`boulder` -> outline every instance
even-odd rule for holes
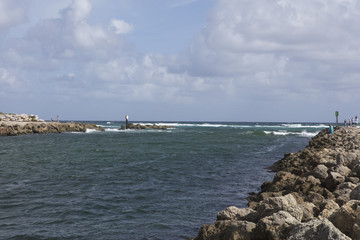
[[[302,222],[311,220],[312,219],[316,216],[317,216],[319,211],[317,207],[312,203],[308,202],[305,202],[301,204],[302,210],[303,212],[303,216],[301,220]]]
[[[350,199],[353,200],[360,200],[360,184],[352,190],[350,194]]]
[[[262,192],[258,194],[253,197],[254,198],[248,199],[251,200],[259,202],[263,200],[268,199],[270,197],[278,197],[283,196],[283,193],[281,192]]]
[[[252,222],[256,222],[258,219],[258,213],[252,209],[250,208],[243,208],[241,209],[234,206],[231,206],[221,211],[217,214],[217,220],[239,220]]]
[[[357,177],[348,177],[347,176],[346,181],[350,182],[354,184],[358,184],[360,181],[360,179]]]
[[[299,177],[294,174],[293,174],[289,172],[281,171],[275,174],[272,182],[266,188],[262,189],[262,191],[271,192],[280,192],[285,190],[289,190],[290,192],[293,188],[293,186]]]
[[[317,206],[319,206],[324,202],[325,198],[321,193],[320,193],[309,191],[307,195],[305,197],[304,195],[304,200],[308,202],[310,202]]]
[[[336,211],[341,207],[334,201],[332,200],[325,200],[321,207],[321,211],[319,215],[320,220],[321,219],[324,218],[328,218]]]
[[[280,197],[275,197],[269,198],[259,203],[258,207],[256,209],[260,216],[259,217],[261,218],[272,215],[274,213],[281,211],[285,211],[292,215],[293,217],[299,221],[301,221],[301,220],[303,216],[303,208],[299,205],[298,205],[296,200],[292,194],[288,194],[288,195]]]
[[[329,220],[342,232],[353,239],[360,239],[359,231],[360,221],[360,200],[350,200],[350,201],[343,205],[330,216]]]
[[[293,226],[298,224],[301,222],[295,218],[289,213],[285,211],[280,211],[276,213],[275,213],[270,216],[265,217],[259,220],[259,221],[256,226],[255,232],[256,236],[256,239],[286,239],[288,235],[289,232]]]
[[[313,220],[305,223],[301,223],[294,226],[289,233],[289,237],[288,240],[302,240],[306,239],[327,240],[351,240],[351,238],[350,238],[344,234],[332,224],[329,220],[325,219],[315,219]]]
[[[339,185],[345,181],[345,177],[340,174],[336,172],[330,172],[328,177],[325,181],[326,188],[331,191],[334,191],[337,187]]]
[[[319,165],[318,165],[313,169],[312,174],[315,177],[321,180],[323,180],[327,178],[328,176],[328,172],[327,174],[328,169],[325,165],[321,164]]]
[[[332,171],[333,171],[340,174],[341,175],[345,177],[349,175],[351,171],[349,168],[343,165],[338,165],[334,167],[333,166]]]
[[[224,239],[239,240],[248,240],[253,238],[253,231],[256,227],[255,223],[243,221],[222,220],[218,221],[211,225],[203,225],[200,230],[195,240],[220,240]]]
[[[336,195],[336,202],[341,206],[350,200],[350,194],[352,190],[351,189],[343,188],[344,189],[337,190],[333,193]]]

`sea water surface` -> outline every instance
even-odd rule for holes
[[[282,158],[285,153],[298,151],[306,146],[309,140],[327,126],[319,123],[239,123],[171,122],[155,123],[172,126],[169,130],[118,130],[123,122],[94,122],[105,127],[106,132],[88,131],[84,133],[75,133],[32,135],[0,138],[0,239],[189,239],[196,236],[201,226],[215,222],[217,212],[229,206],[246,207],[248,192],[258,192],[262,183],[273,178],[274,174],[264,169]]]

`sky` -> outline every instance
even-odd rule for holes
[[[36,114],[43,119],[57,118],[71,120],[124,120],[124,115],[129,115],[129,120],[160,121],[189,121],[320,122],[335,122],[335,111],[339,111],[339,120],[360,114],[360,14],[360,2],[356,0],[304,0],[300,1],[284,0],[58,0],[0,0],[0,112]]]

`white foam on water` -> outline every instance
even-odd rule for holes
[[[324,124],[310,125],[306,125],[294,123],[289,123],[291,124],[281,124],[281,126],[289,128],[324,128],[328,127],[328,126]]]
[[[240,128],[247,127],[251,127],[251,126],[227,124],[211,123],[155,123],[156,126],[157,125],[161,125],[177,127],[211,127],[216,128],[225,127]],[[139,123],[142,125],[153,125],[154,123]]]
[[[312,137],[316,136],[319,132],[308,132],[305,130],[300,133],[299,134],[300,136],[307,137]]]
[[[292,133],[290,132],[285,131],[281,130],[279,131],[273,131],[274,136],[275,135],[279,135],[284,136],[289,135]]]
[[[319,132],[308,132],[305,130],[304,130],[301,132],[289,132],[285,130],[280,130],[278,131],[263,131],[265,134],[270,135],[282,136],[293,135],[297,135],[303,137],[312,137],[316,136]]]
[[[100,131],[93,129],[86,129],[85,133],[89,133],[100,132]]]
[[[123,131],[125,130],[121,130],[116,128],[105,128],[105,132],[118,132]]]

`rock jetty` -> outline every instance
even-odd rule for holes
[[[86,132],[87,129],[92,129],[102,131],[104,131],[104,128],[93,124],[77,122],[69,122],[65,123],[55,122],[46,122],[35,115],[17,114],[0,114],[0,136],[14,136],[26,134],[39,134],[52,133],[75,132]]]
[[[240,208],[233,206],[228,207],[217,214],[217,219],[213,224],[202,226],[195,240],[202,240],[209,239],[213,240],[222,239],[242,240],[275,239],[288,239],[292,240],[309,239],[325,240],[330,239],[360,239],[360,128],[347,127],[338,127],[333,134],[328,134],[326,129],[310,140],[306,148],[296,153],[285,154],[284,158],[272,165],[270,169],[276,173],[272,181],[264,182],[259,193],[252,193],[249,197],[248,208]]]
[[[38,115],[29,114],[31,115],[24,114],[2,113],[0,113],[0,122],[45,122],[44,120],[40,119],[39,119]]]
[[[132,123],[128,124],[128,129],[133,129],[137,130],[152,129],[165,130],[173,127],[163,125],[149,124],[137,124]],[[125,130],[127,126],[123,125],[121,126],[121,130]]]

